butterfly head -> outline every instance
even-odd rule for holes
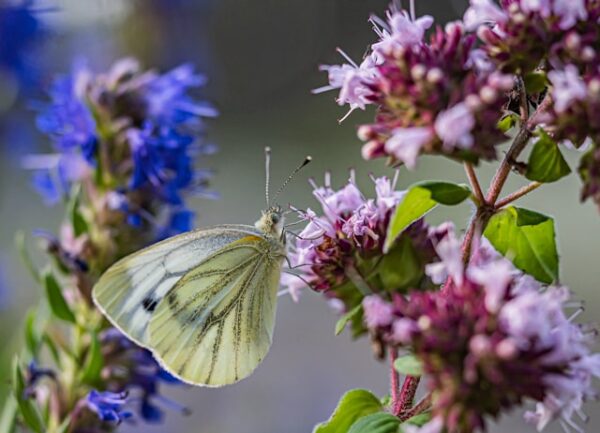
[[[283,211],[280,206],[272,206],[262,212],[261,218],[255,223],[256,228],[268,235],[279,236],[283,228]]]

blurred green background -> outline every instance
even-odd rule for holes
[[[375,37],[367,20],[371,12],[383,16],[388,2],[379,0],[139,0],[66,0],[51,2],[57,8],[43,15],[51,34],[38,51],[44,67],[45,86],[54,73],[68,72],[75,58],[85,57],[96,70],[103,70],[117,58],[132,54],[148,66],[165,69],[190,60],[211,79],[203,95],[217,104],[222,115],[210,125],[209,138],[220,146],[219,154],[201,162],[215,171],[213,186],[223,197],[217,201],[194,200],[191,205],[199,211],[198,225],[229,223],[250,223],[256,220],[264,203],[263,147],[273,147],[273,184],[283,179],[307,153],[315,160],[284,193],[282,204],[292,203],[298,207],[316,206],[306,180],[310,175],[320,180],[327,169],[338,186],[347,180],[349,168],[356,168],[358,181],[367,195],[373,191],[368,173],[394,175],[381,161],[365,162],[360,159],[360,143],[355,134],[355,126],[372,118],[372,112],[354,114],[340,126],[337,121],[346,111],[334,103],[335,93],[312,96],[309,90],[324,84],[327,77],[318,71],[318,64],[341,62],[334,49],[339,46],[358,61]],[[333,330],[336,318],[320,295],[307,292],[297,305],[287,296],[280,299],[275,341],[269,356],[249,379],[224,389],[172,388],[165,392],[193,409],[191,417],[169,414],[166,424],[142,429],[149,432],[244,433],[306,433],[330,415],[340,396],[350,388],[364,387],[382,395],[388,391],[388,368],[373,359],[367,340],[352,342],[346,334],[334,338]],[[20,168],[20,157],[30,151],[49,151],[47,140],[36,132],[30,100],[44,101],[44,94],[40,91],[0,114],[0,274],[5,288],[0,294],[0,398],[8,391],[7,364],[21,336],[20,326],[27,308],[37,301],[39,290],[24,270],[13,248],[14,233],[21,228],[28,234],[37,227],[55,231],[62,217],[60,209],[47,209],[29,186],[28,174]],[[599,284],[600,218],[594,206],[579,204],[579,178],[573,176],[532,193],[518,204],[555,216],[561,255],[562,279],[587,304],[583,320],[595,321],[600,310]],[[447,160],[424,157],[415,172],[401,170],[399,187],[403,188],[418,180],[433,178],[466,182],[461,165]],[[465,7],[465,0],[417,2],[418,14],[433,14],[439,24],[460,17]],[[441,209],[429,217],[433,224],[452,218],[462,230],[472,210],[467,205],[454,209]],[[503,419],[493,432],[526,432],[530,429],[516,413],[513,418]],[[600,430],[600,415],[595,407],[588,407],[591,432]],[[479,170],[484,185],[490,180],[494,166],[485,163]],[[506,186],[507,193],[523,184],[514,175]],[[576,168],[577,154],[568,155],[572,168]],[[561,431],[555,426],[549,432]]]

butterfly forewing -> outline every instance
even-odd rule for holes
[[[94,301],[110,320],[116,326],[140,345],[149,347],[147,329],[152,315],[164,297],[184,275],[207,260],[222,248],[248,236],[256,236],[260,233],[252,226],[230,225],[195,231],[173,237],[144,249],[121,260],[106,271],[95,286],[93,292]]]
[[[275,316],[276,296],[280,274],[280,258],[272,257],[272,243],[262,236],[247,236],[224,247],[183,276],[159,304],[151,319],[149,330],[149,343],[157,359],[178,377],[190,383],[217,386],[233,383],[249,375],[266,355],[271,344]]]

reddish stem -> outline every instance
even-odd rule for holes
[[[400,396],[397,408],[394,408],[394,414],[398,416],[402,413],[408,411],[411,407],[413,403],[416,392],[420,381],[420,377],[416,376],[406,376],[404,381],[400,392]]]
[[[485,203],[485,197],[482,190],[481,186],[472,164],[466,161],[464,164],[465,171],[469,180],[474,195],[478,202],[479,206]]]
[[[542,184],[538,182],[533,182],[529,184],[510,194],[504,198],[496,202],[495,209],[499,209],[509,204],[525,195],[541,186]]]
[[[396,360],[398,356],[398,349],[394,346],[390,351],[390,366],[391,388],[391,405],[393,414],[398,414],[397,410],[400,406],[399,383],[399,374],[394,365]]]
[[[414,406],[408,410],[400,414],[400,419],[403,421],[409,420],[411,418],[430,409],[432,404],[432,396],[429,392],[425,397]]]

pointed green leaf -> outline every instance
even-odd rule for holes
[[[547,87],[548,83],[545,72],[541,71],[534,71],[526,74],[524,78],[524,82],[527,93],[531,94],[536,93],[540,93]]]
[[[499,212],[491,218],[483,234],[498,252],[510,259],[516,267],[529,274],[541,282],[549,284],[559,279],[559,261],[556,244],[554,222],[552,218],[530,210],[511,206]]]
[[[400,373],[405,375],[416,376],[420,376],[423,374],[423,370],[421,361],[413,355],[411,354],[400,357],[394,361],[394,368]]]
[[[25,235],[23,231],[17,231],[15,235],[15,246],[23,263],[23,264],[34,280],[39,283],[41,280],[41,278],[38,270],[27,250],[25,242]]]
[[[36,325],[37,311],[36,309],[31,309],[27,314],[25,322],[25,343],[28,350],[32,358],[36,358],[39,352],[40,347],[42,339]]]
[[[85,361],[82,373],[82,381],[89,384],[95,384],[99,379],[104,362],[101,350],[101,346],[97,336],[94,334],[92,338],[88,352]]]
[[[49,306],[53,314],[57,317],[61,319],[72,323],[76,322],[75,316],[66,301],[64,297],[60,286],[51,271],[46,271],[43,276],[43,281]]]
[[[469,188],[465,185],[460,185],[447,182],[429,181],[413,185],[396,208],[390,222],[383,251],[388,251],[403,231],[414,222],[421,218],[439,204],[448,205],[456,205],[462,202],[469,197],[471,193]]]
[[[411,239],[407,236],[401,236],[388,253],[384,255],[379,266],[379,274],[385,290],[396,291],[410,287],[414,287],[420,281],[424,274],[424,265],[422,264],[418,254],[413,245]]]
[[[561,152],[557,143],[548,136],[548,134],[541,130],[539,139],[537,140],[529,157],[527,168],[525,175],[530,180],[547,183],[548,182],[554,182],[571,173],[571,170]]]
[[[0,433],[12,433],[15,431],[17,412],[18,414],[18,404],[15,397],[11,394],[6,396],[0,418]]]
[[[519,118],[519,116],[514,113],[510,113],[502,118],[498,123],[497,126],[500,131],[504,133],[508,132],[511,129],[516,125]]]
[[[335,336],[339,335],[343,331],[349,321],[350,322],[358,313],[359,315],[362,309],[362,304],[358,304],[353,308],[340,317],[340,319],[336,322],[335,329]]]
[[[28,427],[36,433],[41,433],[45,431],[44,423],[38,408],[34,405],[34,400],[29,400],[25,394],[25,380],[21,366],[18,357],[15,357],[13,364],[13,378],[14,396],[18,405],[19,413]]]
[[[359,419],[353,424],[348,433],[399,433],[400,419],[397,417],[389,413],[381,412],[383,413],[377,413],[365,416]]]
[[[356,420],[367,415],[382,411],[383,407],[377,397],[367,390],[360,389],[356,389],[348,392],[342,397],[337,407],[329,420],[316,426],[312,433],[347,433]]]
[[[79,207],[80,189],[79,185],[73,188],[69,202],[67,208],[69,219],[71,222],[73,228],[73,232],[76,237],[88,232],[88,225],[85,219],[81,213]]]

